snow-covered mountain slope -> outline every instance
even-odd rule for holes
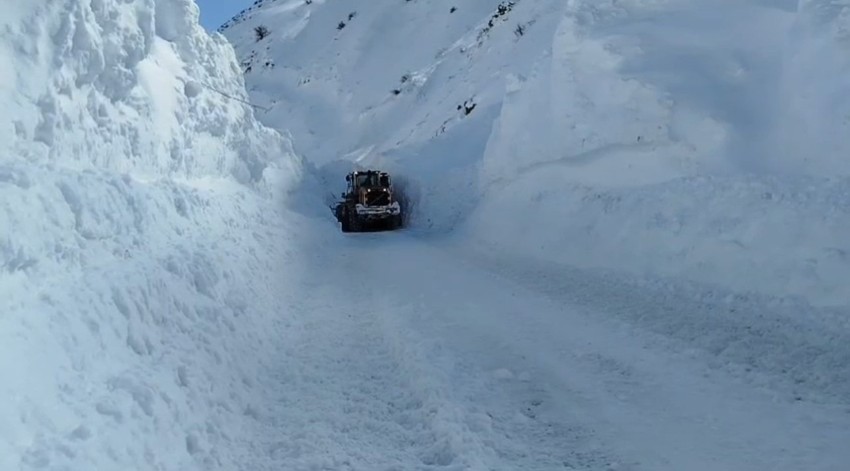
[[[286,251],[288,227],[280,217],[282,199],[300,179],[301,166],[287,139],[257,123],[249,106],[225,96],[248,98],[232,47],[221,36],[210,37],[197,25],[198,7],[191,0],[51,2],[3,2],[0,11],[0,273],[0,469],[236,469],[251,462],[251,430],[260,418],[265,389],[262,373],[275,353],[270,344],[285,304],[279,293],[281,259]]]
[[[644,275],[679,277],[780,296],[799,295],[816,302],[847,304],[850,296],[840,280],[850,276],[847,180],[850,176],[848,99],[847,6],[830,0],[746,1],[675,0],[643,1],[548,0],[407,1],[378,0],[356,4],[332,1],[262,0],[221,29],[236,47],[252,98],[269,109],[257,115],[272,127],[291,130],[298,150],[325,171],[330,192],[337,193],[342,172],[354,165],[380,165],[398,173],[416,203],[413,226],[430,231],[452,229],[466,240],[513,255]]]

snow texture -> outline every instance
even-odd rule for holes
[[[682,0],[634,1],[577,0],[436,2],[379,0],[356,6],[341,2],[265,0],[221,29],[237,48],[252,98],[272,109],[260,118],[272,127],[291,130],[300,151],[322,171],[329,185],[340,186],[341,174],[355,166],[377,165],[395,172],[412,200],[413,227],[432,233],[459,232],[471,243],[514,255],[629,273],[673,277],[777,296],[801,296],[818,305],[847,305],[850,294],[843,281],[850,276],[850,228],[847,224],[849,106],[848,5],[836,1]],[[261,24],[271,33],[259,41],[253,30]]]
[[[257,123],[251,107],[222,95],[248,99],[233,49],[222,36],[208,37],[197,24],[198,9],[192,0],[51,2],[5,2],[0,10],[0,280],[0,469],[237,469],[252,455],[251,428],[260,418],[264,394],[261,372],[273,361],[272,334],[279,313],[286,311],[276,277],[288,230],[275,215],[300,177],[301,167],[287,139]]]
[[[356,167],[379,166],[394,173],[410,201],[411,226],[400,233],[319,237],[301,251],[314,257],[299,280],[316,293],[303,300],[311,318],[296,321],[292,348],[277,373],[285,389],[275,411],[294,427],[269,428],[268,434],[282,434],[274,458],[296,469],[413,469],[844,470],[847,462],[850,335],[850,262],[848,134],[847,6],[842,2],[663,0],[373,1],[359,2],[264,0],[221,29],[235,46],[252,100],[268,109],[259,118],[270,127],[291,130],[296,146],[326,185],[327,204],[342,190],[344,173]],[[325,225],[312,228],[338,231],[327,210]]]
[[[3,3],[0,14],[0,194],[0,469],[317,470],[637,470],[846,471],[850,455],[850,307],[848,245],[848,11],[847,1],[679,0],[371,0],[367,2],[260,0],[221,29],[227,37],[204,33],[192,0],[48,0]],[[402,232],[342,235],[325,205],[341,192],[344,172],[373,164],[391,170],[410,201],[411,226]]]

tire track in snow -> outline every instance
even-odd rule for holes
[[[419,327],[430,317],[432,306],[427,299],[417,299],[412,291],[393,292],[371,250],[340,253],[333,257],[321,256],[302,283],[302,293],[308,293],[298,306],[304,321],[291,327],[275,382],[279,385],[278,400],[268,412],[267,439],[262,451],[283,469],[385,470],[608,469],[610,461],[594,447],[590,430],[558,422],[549,407],[554,401],[530,376],[514,374],[504,369],[482,369],[480,362],[466,360],[436,337],[429,336]]]
[[[285,469],[410,469],[411,464],[416,465],[415,450],[423,441],[422,432],[415,426],[423,413],[422,402],[405,383],[405,375],[391,353],[369,313],[358,308],[347,312],[338,305],[317,301],[302,312],[311,319],[301,329],[296,342],[289,347],[279,374],[280,398],[271,415],[274,419],[270,429],[281,435],[268,449],[271,456]],[[320,298],[334,293],[314,292]]]
[[[754,470],[769,469],[845,469],[847,461],[847,416],[845,410],[828,405],[784,400],[773,390],[754,387],[704,361],[629,326],[613,315],[609,298],[628,286],[611,284],[606,291],[544,293],[530,288],[547,280],[533,278],[520,281],[478,268],[461,254],[447,253],[401,235],[370,247],[369,240],[360,240],[360,249],[386,266],[380,273],[370,273],[373,284],[401,299],[411,297],[423,306],[417,316],[405,312],[393,317],[411,326],[393,330],[415,332],[414,337],[440,339],[431,350],[451,356],[462,371],[467,371],[482,381],[480,372],[506,368],[503,377],[525,372],[537,390],[535,400],[549,408],[549,423],[563,428],[559,444],[538,447],[542,455],[558,453],[558,448],[573,448],[581,469],[633,469],[637,470],[722,469]],[[462,392],[479,391],[482,396],[466,403],[481,404],[499,397],[499,411],[505,410],[521,392],[509,393],[507,386],[470,387],[454,375],[447,382],[460,385],[456,399],[463,402]],[[569,302],[569,296],[593,297],[596,305]],[[661,310],[658,315],[670,314],[675,322],[678,311]],[[634,306],[640,314],[652,306]],[[511,463],[506,469],[524,468]],[[518,443],[535,443],[530,440],[517,439]],[[514,434],[521,429],[511,423]],[[686,302],[678,308],[689,309]]]
[[[461,348],[440,330],[443,326],[432,329],[428,324],[439,323],[441,303],[424,300],[405,303],[400,299],[394,299],[395,311],[383,310],[397,349],[403,352],[398,355],[414,370],[421,386],[427,397],[443,399],[435,404],[440,410],[435,420],[435,427],[455,429],[446,436],[454,440],[449,447],[462,466],[458,469],[509,469],[540,470],[563,469],[608,470],[620,463],[597,438],[592,430],[575,421],[566,420],[553,407],[559,398],[554,397],[542,374],[528,370],[515,372],[498,363],[489,347],[495,344],[488,338],[483,349],[473,347],[481,344],[475,333],[466,331],[461,336],[469,340],[471,348]],[[404,306],[403,312],[398,312],[399,306]],[[619,465],[621,470],[632,469]]]
[[[633,327],[656,335],[656,342],[667,344],[665,348],[680,349],[686,357],[703,356],[712,369],[721,369],[754,384],[769,387],[787,401],[808,401],[846,409],[850,395],[850,352],[846,308],[817,308],[791,299],[783,300],[751,293],[737,293],[681,281],[643,279],[553,264],[515,260],[498,262],[480,254],[467,255],[473,263],[554,300],[590,311],[603,310],[611,321],[620,320]]]
[[[300,309],[310,319],[302,325],[284,355],[286,360],[278,375],[281,392],[269,429],[282,436],[268,444],[267,452],[286,469],[406,470],[411,469],[487,469],[482,456],[487,453],[463,427],[464,411],[452,403],[451,394],[421,362],[421,358],[399,342],[400,338],[388,329],[381,315],[389,310],[366,286],[350,281],[352,267],[348,266],[324,288],[310,290],[311,296]]]

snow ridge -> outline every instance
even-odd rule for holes
[[[276,330],[277,315],[285,310],[276,283],[289,226],[281,226],[280,205],[303,173],[287,139],[258,123],[251,107],[224,95],[248,100],[233,49],[220,35],[208,36],[198,24],[198,8],[192,0],[49,2],[8,2],[0,8],[0,110],[0,276],[0,397],[0,469],[234,469],[250,460],[250,429],[260,417],[263,398],[262,372],[274,351],[268,345]]]

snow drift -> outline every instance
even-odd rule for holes
[[[260,371],[273,351],[267,345],[283,306],[276,286],[285,233],[278,208],[302,172],[287,140],[257,123],[247,99],[233,50],[221,36],[210,37],[199,27],[197,6],[191,0],[52,2],[8,2],[0,8],[0,173],[0,351],[0,469],[202,469],[235,467],[250,457],[243,432],[260,418]]]
[[[543,1],[399,2],[379,0],[355,7],[342,3],[265,0],[222,27],[237,49],[252,98],[272,109],[261,118],[272,127],[292,129],[297,146],[312,161],[325,166],[329,182],[340,181],[343,167],[377,165],[399,174],[416,203],[413,226],[427,232],[453,233],[461,241],[515,256],[645,275],[677,277],[780,296],[797,294],[817,303],[848,304],[850,297],[839,281],[850,276],[846,199],[848,114],[847,7],[831,1],[784,2],[683,0],[661,1]],[[252,30],[262,24],[270,35],[259,40]]]
[[[802,2],[797,12],[774,5],[693,1],[646,7],[630,3],[572,2],[552,43],[552,57],[543,58],[536,71],[511,86],[483,160],[485,196],[468,229],[471,238],[521,256],[594,268],[623,270],[636,274],[683,278],[778,296],[802,296],[819,303],[847,304],[850,300],[841,280],[850,275],[848,209],[850,167],[846,158],[846,105],[848,71],[838,33],[841,9],[823,10],[827,2]]]

